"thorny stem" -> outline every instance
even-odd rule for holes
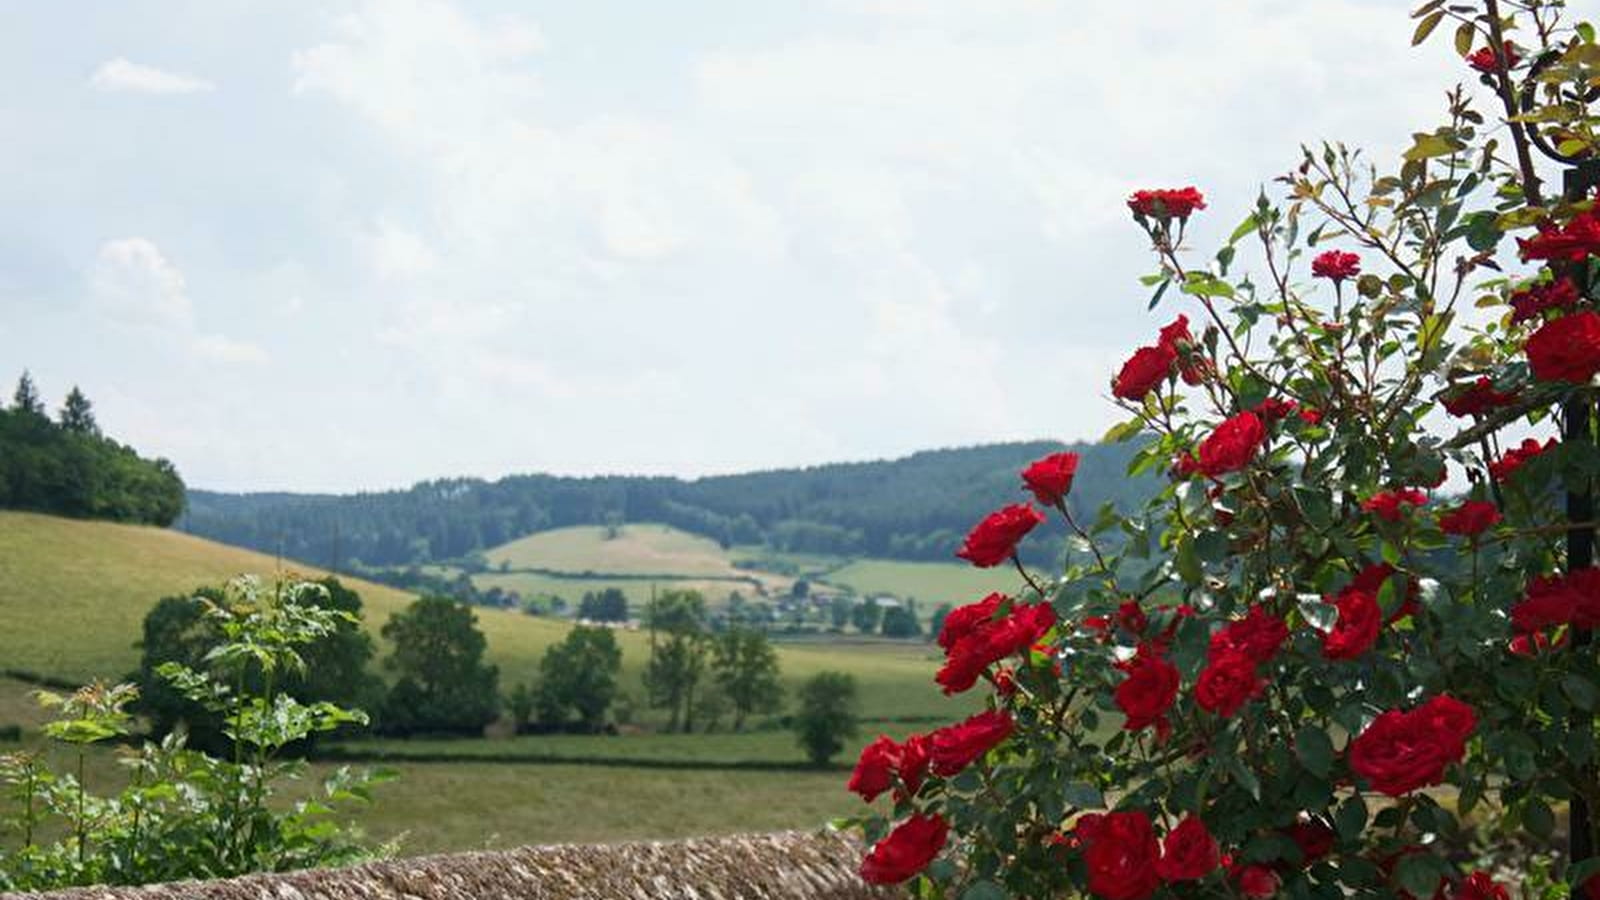
[[[1519,113],[1515,92],[1510,79],[1510,68],[1504,52],[1504,34],[1498,0],[1485,0],[1490,46],[1496,61],[1493,87],[1505,110],[1521,176],[1524,199],[1531,206],[1542,205],[1541,183],[1533,163],[1525,124],[1515,120]]]
[[[1013,552],[1010,557],[1011,560],[1023,578],[1042,599],[1046,598],[1046,593],[1044,589],[1026,570],[1021,563],[1017,554]]]

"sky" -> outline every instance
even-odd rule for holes
[[[839,0],[642,3],[485,0],[118,0],[0,0],[7,26],[0,39],[0,380],[28,368],[52,402],[80,384],[109,434],[176,463],[190,486],[226,490],[351,491],[400,487],[425,478],[529,472],[697,475],[903,455],[917,450],[1016,439],[1094,439],[1118,419],[1107,386],[1121,360],[1185,305],[1174,296],[1152,314],[1137,278],[1155,267],[1123,203],[1135,188],[1199,185],[1210,203],[1189,230],[1197,249],[1215,244],[1308,143],[1340,139],[1386,162],[1442,117],[1444,90],[1469,76],[1443,39],[1413,50],[1407,1],[1161,0],[1114,4],[1043,0]]]

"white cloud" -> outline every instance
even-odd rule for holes
[[[112,239],[101,245],[90,273],[90,293],[99,310],[131,324],[186,329],[191,328],[193,311],[183,273],[161,251],[152,241],[142,237]]]
[[[269,357],[265,350],[253,344],[235,340],[219,334],[196,335],[188,344],[196,354],[205,359],[216,362],[228,364],[262,364],[268,361]]]
[[[1060,0],[827,0],[731,14],[706,0],[632,6],[623,27],[603,4],[510,4],[496,0],[349,0],[331,5],[221,4],[197,35],[154,34],[119,5],[97,29],[150,60],[222,59],[213,75],[250,103],[140,109],[72,100],[84,84],[50,79],[0,116],[16,126],[11,202],[0,203],[5,313],[24,295],[54,299],[85,291],[105,327],[89,343],[61,326],[74,304],[4,318],[0,355],[46,352],[100,378],[152,399],[145,435],[176,434],[172,452],[201,485],[373,487],[425,476],[522,470],[702,472],[855,458],[1009,437],[1098,435],[1113,417],[1104,384],[1124,354],[1191,301],[1171,293],[1153,316],[1135,279],[1151,262],[1122,202],[1134,187],[1199,184],[1212,203],[1190,230],[1197,249],[1233,228],[1261,184],[1295,163],[1300,142],[1341,137],[1383,153],[1433,122],[1444,86],[1465,74],[1446,46],[1410,50],[1405,10],[1383,0],[1256,0],[1089,5]],[[310,441],[265,439],[234,450],[206,412],[244,394],[262,433],[286,405],[327,426]],[[196,91],[210,83],[116,59],[89,80],[104,90]],[[106,243],[83,279],[73,262],[107,235],[140,235]],[[58,29],[61,4],[33,4],[28,14]],[[130,128],[127,116],[157,113],[160,127]]]
[[[423,275],[435,269],[438,263],[437,255],[423,238],[412,231],[387,219],[380,219],[375,230],[364,236],[363,242],[370,266],[381,278],[405,278]]]
[[[93,73],[89,83],[95,89],[106,92],[125,92],[168,95],[173,94],[191,94],[214,91],[215,85],[203,79],[167,71],[154,67],[133,62],[123,57],[117,57],[101,64]]]
[[[179,341],[189,352],[202,359],[226,364],[266,362],[268,356],[262,348],[218,334],[202,334],[197,331],[194,307],[189,297],[185,275],[152,240],[142,237],[110,239],[101,245],[89,273],[89,296],[94,310],[118,322],[141,330],[163,332]]]

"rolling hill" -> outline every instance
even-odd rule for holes
[[[924,618],[943,602],[955,605],[975,599],[990,591],[1010,591],[1018,587],[1018,577],[1009,568],[982,570],[957,562],[908,561],[811,554],[783,554],[758,546],[724,548],[713,541],[657,522],[614,526],[575,526],[536,533],[485,552],[491,570],[471,576],[475,587],[486,590],[496,586],[524,597],[556,594],[573,603],[586,592],[615,588],[624,592],[635,611],[647,603],[652,589],[679,588],[700,591],[713,606],[721,605],[735,590],[748,599],[754,594],[770,597],[789,593],[796,580],[803,579],[816,586],[843,589],[860,596],[887,594],[917,600]]]
[[[243,573],[267,574],[292,569],[306,576],[321,576],[324,571],[164,529],[0,511],[0,667],[71,680],[120,677],[137,666],[136,646],[144,614],[157,599]],[[784,677],[791,685],[818,671],[833,669],[854,673],[862,687],[862,713],[868,717],[948,716],[954,708],[930,683],[935,663],[927,647],[917,644],[865,642],[845,645],[784,645],[779,650]],[[532,617],[509,610],[477,609],[479,625],[487,637],[490,659],[500,667],[502,689],[533,678],[544,649],[567,633],[570,622]],[[366,625],[375,633],[388,616],[410,601],[410,595],[386,586],[348,579],[364,600]],[[621,631],[625,689],[642,698],[639,675],[649,650],[645,633]]]
[[[689,479],[667,477],[516,475],[493,481],[462,478],[422,482],[408,489],[348,495],[191,492],[183,529],[216,540],[337,567],[358,560],[367,567],[411,566],[463,560],[536,533],[573,526],[655,522],[670,525],[728,547],[758,545],[777,553],[947,561],[970,525],[995,506],[1024,499],[1017,473],[1027,462],[1070,445],[1039,441],[924,451],[903,458]],[[1136,504],[1156,489],[1154,479],[1130,479],[1125,473],[1136,444],[1070,444],[1081,457],[1078,482],[1070,500],[1080,514],[1089,514],[1105,503]],[[1048,544],[1040,541],[1029,562],[1048,563]]]

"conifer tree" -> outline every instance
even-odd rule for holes
[[[78,387],[74,386],[66,397],[65,402],[59,413],[59,420],[62,427],[69,432],[87,435],[99,435],[99,429],[94,417],[91,403]]]
[[[29,372],[25,369],[18,382],[13,399],[13,407],[15,411],[32,413],[41,416],[45,414],[44,405]]]

